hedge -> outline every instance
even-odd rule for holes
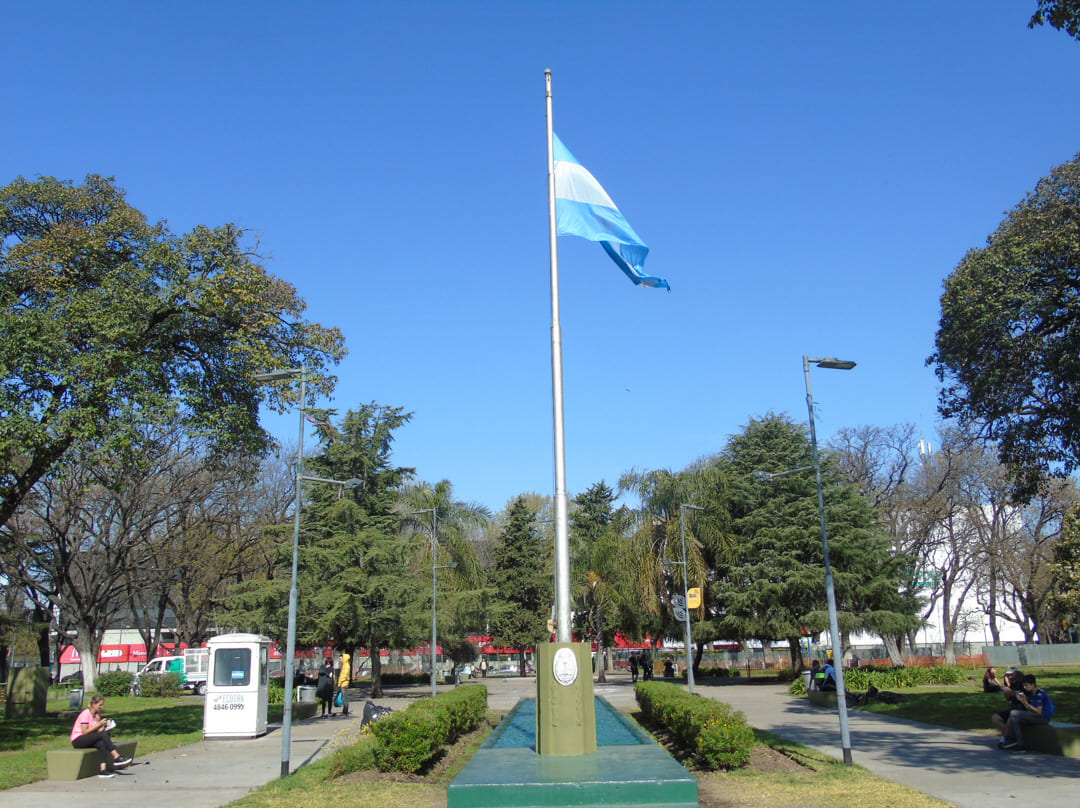
[[[891,690],[928,685],[950,685],[962,683],[967,675],[967,670],[950,664],[926,667],[861,667],[844,670],[845,691],[860,692],[868,690],[871,684],[879,690]],[[790,690],[791,695],[802,696],[806,692],[802,677],[797,677],[792,683]]]
[[[394,712],[369,725],[376,740],[374,755],[376,767],[381,771],[399,771],[415,773],[442,748],[455,742],[458,737],[480,725],[487,711],[487,688],[479,685],[466,685],[436,696],[421,699],[402,712]]]
[[[635,694],[646,723],[662,726],[680,747],[691,751],[697,764],[704,769],[737,769],[746,764],[755,745],[755,738],[742,713],[734,710],[728,705],[686,692],[676,685],[662,682],[641,682],[636,685]]]

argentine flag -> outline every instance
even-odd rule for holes
[[[635,284],[650,287],[670,288],[666,280],[642,272],[649,249],[640,239],[618,209],[611,198],[590,172],[579,163],[555,134],[554,137],[554,163],[557,231],[558,235],[573,235],[599,242],[612,259]]]

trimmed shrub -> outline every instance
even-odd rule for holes
[[[369,729],[373,724],[360,731],[360,737],[355,742],[336,750],[330,757],[327,764],[326,776],[331,779],[341,777],[356,771],[376,769],[375,750],[377,742],[373,734]]]
[[[129,693],[134,676],[130,672],[120,671],[113,671],[98,675],[96,682],[97,692],[104,697],[111,697],[124,696]]]
[[[928,685],[948,685],[959,684],[965,680],[966,671],[958,666],[939,665],[930,667],[861,667],[844,670],[845,689],[849,692],[864,692],[872,685],[880,690],[893,690]],[[788,692],[794,696],[802,696],[806,693],[802,678],[798,677],[792,683]]]
[[[669,732],[679,746],[692,752],[696,763],[704,769],[735,769],[746,765],[755,744],[752,728],[748,726],[742,713],[734,710],[728,705],[686,692],[676,685],[659,682],[641,682],[636,685],[635,694],[646,723],[659,725]]]
[[[484,686],[466,685],[437,696],[421,699],[402,712],[393,713],[370,725],[376,740],[374,759],[376,767],[381,771],[400,771],[415,773],[442,748],[453,743],[461,735],[480,725],[487,710],[487,690]]]
[[[277,705],[284,705],[285,698],[284,697],[284,684],[282,680],[274,679],[270,679],[268,685],[268,704]]]
[[[160,675],[153,674],[140,677],[140,690],[142,696],[151,697],[176,697],[183,693],[180,683],[180,674],[171,672]]]

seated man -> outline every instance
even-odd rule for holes
[[[1022,691],[1023,675],[1021,671],[1014,667],[1010,667],[1006,672],[1004,684],[1000,692],[1009,702],[1008,708],[993,714],[992,720],[996,728],[1002,735],[1001,742],[1005,742],[1007,736],[1006,725],[1013,709],[1022,709],[1016,695]]]
[[[823,678],[819,689],[822,691],[830,691],[835,692],[837,688],[836,678],[832,660],[828,659],[822,667]]]
[[[999,745],[1005,750],[1023,750],[1023,726],[1048,724],[1054,713],[1054,705],[1046,691],[1037,687],[1036,676],[1028,674],[1023,677],[1023,690],[1017,694],[1018,701],[1022,705],[1020,709],[1012,710],[1006,726],[1006,736]]]

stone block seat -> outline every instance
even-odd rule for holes
[[[807,692],[808,701],[815,706],[825,707],[837,709],[837,693],[834,691],[825,691],[811,690]]]
[[[95,747],[84,749],[67,748],[50,750],[46,753],[48,777],[51,780],[77,780],[97,775],[99,771],[98,753]],[[136,753],[137,741],[119,741],[116,746],[121,757],[132,759]]]
[[[1080,758],[1080,724],[1072,724],[1051,721],[1049,725],[1026,725],[1023,730],[1024,748],[1030,751],[1039,752],[1076,758]]]

